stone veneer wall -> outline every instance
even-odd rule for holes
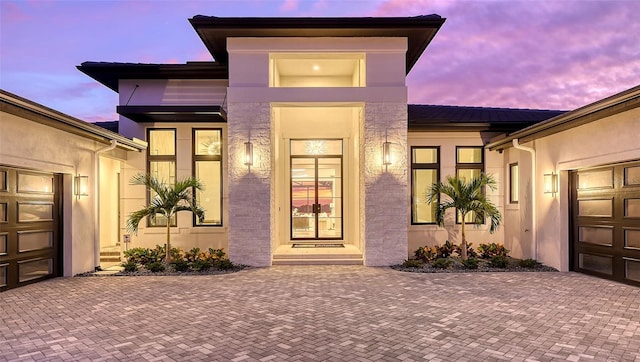
[[[361,166],[360,184],[364,194],[363,213],[360,214],[361,235],[364,239],[365,265],[370,266],[382,266],[400,263],[406,259],[408,254],[408,220],[409,207],[407,165],[407,103],[365,103],[365,118],[361,122],[361,150],[365,156],[360,158]],[[382,165],[382,143],[386,140],[392,143],[392,164],[388,166]]]
[[[271,185],[272,179],[270,103],[229,103],[228,107],[228,137],[229,177],[228,198],[229,212],[228,229],[229,257],[233,262],[256,266],[271,266]],[[254,155],[253,166],[249,167],[244,165],[244,145],[249,139],[253,144]]]

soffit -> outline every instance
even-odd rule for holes
[[[136,122],[144,123],[147,122],[226,122],[226,113],[221,106],[191,106],[117,106],[117,112],[121,115]]]
[[[408,73],[446,20],[438,15],[427,15],[412,17],[360,18],[225,18],[197,15],[189,20],[207,48],[217,62],[228,64],[228,56],[226,44],[227,38],[234,37],[381,37],[395,37],[408,38],[408,48],[406,56],[406,72]]]

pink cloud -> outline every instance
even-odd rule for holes
[[[298,0],[284,0],[284,1],[280,7],[279,6],[280,11],[288,12],[297,10],[298,6]]]

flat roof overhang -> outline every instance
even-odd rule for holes
[[[154,64],[132,63],[92,62],[83,62],[77,69],[116,92],[119,92],[119,79],[221,79],[225,80],[228,79],[228,69],[227,65],[214,62],[188,62],[185,64]]]
[[[518,139],[518,142],[522,144],[528,142],[553,134],[567,130],[605,118],[633,109],[640,107],[640,85],[571,111],[515,132],[505,136],[499,136],[491,140],[485,147],[490,150],[496,150],[500,151],[512,147],[514,139]]]
[[[311,17],[289,18],[253,18],[245,17],[231,18],[197,15],[189,20],[201,39],[216,61],[224,64],[228,63],[229,56],[226,45],[227,38],[234,37],[400,37],[408,39],[408,48],[406,56],[406,73],[408,74],[446,19],[434,14],[411,17],[321,18]]]
[[[129,119],[139,123],[152,122],[226,122],[227,117],[226,113],[221,106],[161,106],[155,105],[143,106],[137,105],[135,106],[117,106],[117,113]]]

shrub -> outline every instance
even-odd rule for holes
[[[145,248],[138,247],[125,250],[123,254],[126,262],[129,263],[145,265],[149,262],[149,249]]]
[[[479,263],[478,259],[474,257],[470,257],[467,259],[462,261],[463,266],[468,269],[478,269]]]
[[[519,261],[519,266],[525,268],[534,268],[541,264],[534,259],[525,259]]]
[[[183,272],[188,270],[189,269],[189,265],[188,262],[183,259],[171,259],[173,260],[171,264],[174,270],[179,272]]]
[[[446,258],[450,257],[457,247],[456,245],[451,243],[448,240],[441,246],[436,247],[437,258]]]
[[[478,256],[477,252],[475,250],[472,246],[472,243],[468,243],[467,246],[467,257],[470,258],[477,258]],[[462,247],[454,244],[454,250],[458,256],[462,256]]]
[[[493,257],[492,257],[490,261],[490,266],[498,268],[507,268],[509,265],[509,259],[505,256],[501,255],[497,255]]]
[[[507,257],[509,252],[509,250],[505,248],[503,244],[490,243],[492,244],[480,244],[478,248],[481,258],[486,259],[490,259],[496,256],[500,256]]]
[[[192,249],[185,253],[184,258],[185,258],[187,262],[192,263],[201,258],[201,254],[200,248],[199,248],[195,247],[197,248],[192,248]]]
[[[127,262],[123,262],[121,265],[124,269],[125,272],[134,272],[138,270],[138,266],[137,263],[130,261],[125,261]]]
[[[451,259],[447,258],[437,258],[432,264],[433,267],[439,269],[446,269],[450,267],[453,262]]]
[[[203,259],[196,259],[196,260],[190,263],[190,267],[195,271],[203,271],[208,270],[211,266],[211,264],[207,261]]]
[[[423,267],[424,263],[422,260],[416,259],[409,259],[405,261],[404,261],[402,265],[403,267],[412,268],[419,268]]]
[[[151,272],[161,272],[165,270],[165,266],[162,262],[156,261],[146,265],[146,269],[150,271]]]
[[[214,265],[216,269],[221,270],[229,270],[234,268],[234,264],[228,259],[220,259],[216,261]]]

